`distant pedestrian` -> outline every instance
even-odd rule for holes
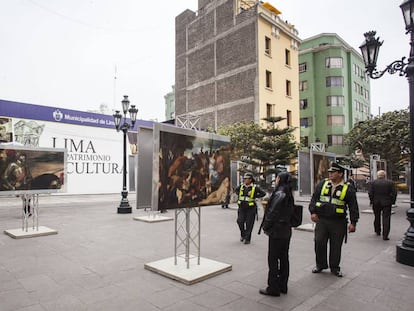
[[[224,208],[229,208],[229,205],[231,197],[232,190],[230,186],[230,190],[227,193],[225,197],[225,199],[221,206],[224,210]]]
[[[347,182],[354,188],[355,192],[357,192],[357,186],[356,182],[353,177],[352,175],[348,178]]]
[[[275,296],[280,296],[280,292],[286,294],[288,290],[289,266],[289,248],[292,231],[291,221],[294,205],[294,199],[292,193],[292,180],[291,175],[287,172],[281,172],[276,179],[276,187],[271,196],[267,205],[262,225],[263,231],[269,236],[268,247],[268,265],[269,269],[267,282],[268,286],[264,289],[260,289],[259,292],[264,295]]]
[[[377,179],[372,182],[369,191],[369,198],[373,208],[374,216],[374,230],[378,237],[381,235],[381,217],[382,219],[382,232],[383,240],[389,240],[390,225],[391,215],[391,209],[396,200],[397,194],[395,186],[393,182],[386,179],[386,172],[383,170],[379,170],[377,173]]]
[[[329,178],[321,181],[317,186],[312,196],[309,208],[311,215],[311,220],[316,223],[314,236],[314,240],[316,259],[316,266],[313,268],[312,273],[319,273],[328,268],[327,253],[327,244],[329,239],[329,266],[331,273],[338,277],[342,277],[343,275],[340,269],[341,252],[342,244],[347,235],[347,227],[349,232],[355,232],[356,228],[356,224],[359,218],[359,210],[355,192],[352,186],[344,182],[343,178],[345,170],[345,168],[336,163],[332,163],[328,171]],[[351,224],[347,225],[347,208],[349,211]]]
[[[267,194],[260,187],[254,184],[254,179],[252,173],[246,173],[244,176],[244,182],[235,189],[235,192],[238,196],[238,212],[237,223],[239,227],[241,236],[239,240],[245,244],[250,244],[252,231],[254,226],[254,222],[257,214],[257,206],[255,200],[258,198],[262,198]]]

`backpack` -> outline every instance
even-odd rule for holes
[[[294,204],[293,213],[291,217],[290,222],[292,227],[297,227],[301,225],[302,224],[303,212],[303,206]]]

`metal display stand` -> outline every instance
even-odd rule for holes
[[[39,210],[38,199],[39,195],[38,194],[28,195],[30,194],[25,194],[21,196],[22,202],[22,230],[26,232],[28,232],[29,224],[29,218],[33,219],[32,220],[32,224],[33,224],[32,228],[33,232],[34,230],[38,231],[39,229]]]
[[[184,208],[175,210],[175,243],[174,264],[177,265],[177,258],[180,248],[184,247],[184,256],[187,268],[188,270],[190,267],[190,245],[192,244],[196,247],[197,255],[197,265],[200,265],[200,232],[201,210],[199,206],[194,208]],[[191,211],[196,215],[196,222],[191,222]],[[181,217],[183,215],[186,217]]]
[[[15,239],[25,238],[48,235],[57,234],[57,230],[51,229],[47,227],[43,226],[39,226],[39,194],[21,194],[22,204],[22,224],[21,228],[17,229],[13,229],[5,230],[4,233]],[[32,225],[28,226],[30,222]]]

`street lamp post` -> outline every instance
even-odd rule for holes
[[[119,206],[117,210],[118,213],[123,214],[132,213],[132,209],[130,205],[128,200],[127,181],[127,134],[129,129],[134,127],[136,120],[138,109],[132,104],[130,109],[129,106],[130,102],[127,95],[124,95],[124,99],[122,101],[122,105],[123,115],[122,115],[118,109],[113,116],[115,125],[117,131],[122,131],[123,133],[123,185],[121,194],[122,198]],[[127,112],[129,112],[131,124],[127,122]],[[122,118],[123,117],[123,122],[121,125]]]
[[[402,241],[398,243],[396,251],[396,260],[403,264],[414,266],[414,229],[413,225],[414,221],[414,142],[413,138],[414,132],[414,33],[414,0],[405,0],[400,6],[402,11],[406,28],[406,33],[410,33],[410,52],[408,60],[404,57],[400,60],[396,60],[389,65],[382,71],[376,71],[376,65],[379,49],[383,42],[379,42],[379,38],[375,38],[376,31],[371,31],[364,34],[365,38],[364,43],[360,46],[366,69],[367,74],[373,79],[377,79],[383,76],[387,72],[391,74],[397,73],[401,76],[406,76],[409,83],[409,99],[410,121],[410,162],[411,166],[410,179],[410,206],[407,212],[407,219],[410,223],[410,227],[408,228]]]

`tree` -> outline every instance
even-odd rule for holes
[[[294,128],[291,127],[281,128],[276,124],[286,118],[279,117],[271,117],[262,119],[267,122],[267,126],[261,129],[262,140],[257,142],[252,154],[252,159],[254,159],[256,166],[261,173],[265,181],[265,187],[269,187],[272,181],[269,181],[269,177],[280,172],[280,167],[291,164],[292,159],[296,158],[297,155],[298,145],[295,141],[293,134]]]
[[[361,152],[366,160],[373,154],[378,154],[383,159],[387,161],[387,167],[392,176],[398,176],[403,166],[409,161],[410,146],[409,113],[407,109],[385,113],[381,116],[358,123],[346,136],[346,143],[350,146],[351,150]]]
[[[251,155],[252,149],[256,142],[262,139],[261,129],[259,125],[252,121],[250,122],[243,122],[241,121],[227,126],[223,126],[218,128],[218,134],[222,135],[229,136],[231,141],[232,155],[232,160],[240,160],[243,156],[247,156]]]
[[[276,123],[284,119],[280,117],[262,119],[268,123],[266,128],[262,128],[257,124],[253,122],[238,122],[232,125],[219,128],[218,134],[230,136],[232,148],[233,148],[232,158],[243,161],[246,165],[242,173],[246,171],[252,172],[257,177],[259,173],[264,179],[265,187],[269,187],[270,183],[266,184],[266,180],[269,175],[278,173],[278,167],[284,165],[290,164],[292,159],[296,158],[297,146],[294,140],[293,134],[294,128],[288,127],[283,129],[278,127]]]

